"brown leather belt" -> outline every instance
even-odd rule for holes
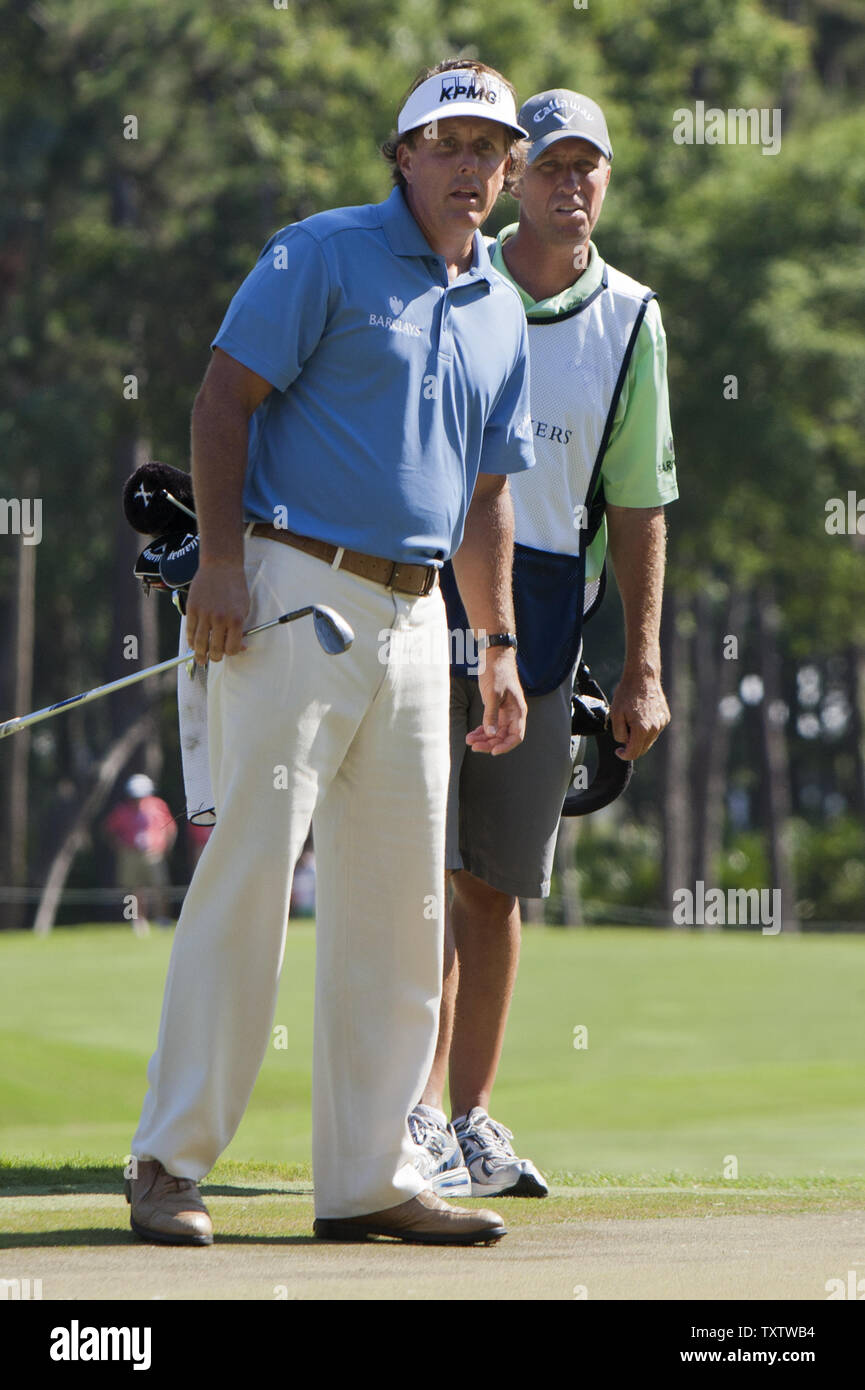
[[[365,554],[357,551],[344,549],[337,567],[397,591],[419,596],[429,594],[434,587],[439,573],[436,567],[419,564],[407,564]],[[252,528],[253,535],[277,541],[312,555],[331,565],[341,548],[326,542],[298,535],[285,529],[275,527],[267,523],[255,523]]]

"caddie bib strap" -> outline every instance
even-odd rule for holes
[[[587,525],[582,542],[583,555],[597,534],[602,522],[606,506],[603,485],[599,478],[612,431],[619,402],[639,332],[650,301],[657,297],[655,291],[647,290],[640,304],[624,353],[608,411],[601,440],[586,495]],[[600,576],[586,587],[582,619],[584,623],[600,608],[606,588],[606,558]]]

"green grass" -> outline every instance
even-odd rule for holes
[[[597,1173],[584,1176],[579,1183],[555,1182],[548,1200],[498,1199],[495,1204],[510,1229],[547,1227],[580,1220],[633,1220],[666,1217],[713,1217],[725,1215],[786,1215],[861,1212],[865,1203],[865,1181],[850,1179],[756,1179],[707,1183],[687,1174],[623,1176]],[[37,1162],[0,1160],[0,1199],[4,1199],[0,1250],[41,1247],[114,1245],[128,1243],[127,1208],[121,1193],[121,1171],[110,1161],[45,1157]],[[218,1225],[220,1242],[310,1241],[313,1218],[311,1172],[308,1166],[222,1160],[202,1184],[202,1193]]]
[[[625,1186],[660,1187],[692,1198],[698,1185],[779,1195],[850,1193],[855,1189],[835,1182],[862,1173],[865,1166],[865,1029],[865,938],[595,929],[569,932],[538,928],[525,933],[519,978],[492,1110],[516,1133],[518,1150],[534,1158],[559,1182],[594,1188],[593,1201],[610,1203],[608,1189]],[[39,941],[27,934],[0,935],[0,1152],[13,1166],[0,1170],[0,1184],[23,1190],[38,1169],[104,1174],[105,1192],[116,1190],[116,1167],[128,1151],[144,1091],[146,1064],[155,1042],[172,933],[156,933],[139,940],[127,929],[73,928]],[[287,1048],[270,1048],[245,1119],[217,1171],[227,1183],[231,1161],[259,1164],[263,1182],[308,1180],[314,933],[305,925],[291,928],[275,1023],[287,1029]],[[730,1154],[738,1161],[738,1183],[724,1182],[724,1164]],[[575,1025],[588,1028],[588,1048],[573,1048]]]

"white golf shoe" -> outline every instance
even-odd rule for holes
[[[464,1163],[461,1149],[453,1129],[448,1123],[444,1113],[429,1106],[418,1104],[408,1117],[409,1131],[419,1151],[413,1164],[440,1198],[472,1196],[472,1180]]]
[[[474,1107],[468,1115],[453,1120],[453,1127],[471,1178],[471,1195],[475,1197],[512,1196],[541,1198],[548,1195],[548,1185],[539,1171],[531,1161],[517,1157],[510,1142],[513,1137],[512,1132],[494,1120],[480,1107]]]

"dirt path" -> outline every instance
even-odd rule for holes
[[[308,1194],[207,1197],[218,1233],[213,1248],[187,1249],[140,1245],[130,1234],[116,1196],[81,1194],[3,1198],[2,1227],[20,1234],[4,1236],[0,1256],[0,1279],[42,1279],[42,1299],[385,1300],[468,1299],[637,1300],[720,1299],[826,1300],[828,1279],[847,1280],[850,1269],[865,1279],[865,1212],[855,1211],[765,1215],[746,1213],[626,1219],[576,1216],[565,1208],[562,1219],[554,1219],[550,1203],[541,1221],[541,1203],[508,1202],[509,1235],[496,1247],[462,1250],[403,1246],[391,1241],[358,1246],[325,1246],[311,1238],[312,1205]]]

